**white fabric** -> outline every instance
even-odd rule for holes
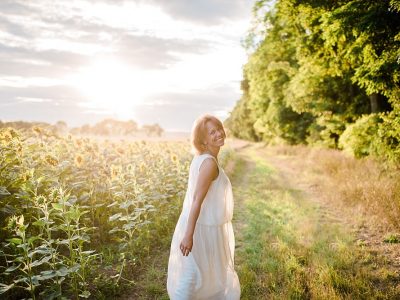
[[[188,219],[201,164],[208,158],[215,159],[211,154],[202,154],[194,157],[190,165],[188,185],[181,213],[174,232],[171,245],[168,268],[167,289],[170,300],[235,300],[240,299],[240,284],[237,274],[234,269],[234,256],[235,242],[232,224],[233,206],[232,188],[229,179],[222,168],[218,164],[219,175],[212,183],[203,201],[193,236],[193,247],[188,256],[183,256],[179,247],[185,233]]]

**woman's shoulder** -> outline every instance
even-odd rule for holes
[[[212,155],[208,153],[204,153],[200,154],[196,154],[193,159],[194,160],[200,161],[201,162],[208,158],[212,158],[217,164],[218,166],[218,162],[216,158]]]
[[[213,161],[214,161],[216,168],[220,169],[218,162],[214,156],[208,153],[204,153],[202,154],[197,154],[193,159],[193,163],[196,167],[197,171],[200,171],[200,167],[204,164],[203,163],[209,159],[210,159]]]

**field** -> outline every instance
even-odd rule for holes
[[[0,134],[0,239],[1,243],[0,264],[0,292],[3,299],[31,298],[36,299],[168,299],[166,292],[166,274],[170,243],[186,189],[188,167],[192,156],[187,139],[147,141],[112,139],[97,139],[73,136],[58,137],[36,128],[30,132],[3,129]],[[338,151],[300,147],[270,147],[235,140],[222,150],[220,160],[233,183],[235,203],[234,227],[236,239],[235,264],[241,284],[243,299],[395,299],[400,297],[399,199],[400,191],[398,170],[389,169],[370,159],[356,160]]]
[[[135,284],[135,274],[145,257],[167,239],[177,216],[185,190],[190,154],[187,142],[108,141],[69,136],[64,138],[52,135],[36,127],[33,132],[19,132],[12,129],[2,130],[0,134],[0,166],[1,228],[0,235],[2,243],[0,259],[1,271],[0,293],[4,297],[12,299],[25,297],[50,299],[65,296],[69,298],[107,298],[116,296],[125,287]]]

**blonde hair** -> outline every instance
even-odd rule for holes
[[[196,120],[193,125],[191,133],[191,141],[192,149],[194,153],[199,154],[205,150],[206,150],[205,144],[204,142],[207,134],[206,130],[206,126],[207,122],[212,122],[219,127],[222,128],[225,137],[227,136],[226,135],[224,127],[221,121],[215,117],[211,115],[207,114],[205,114],[196,119]]]

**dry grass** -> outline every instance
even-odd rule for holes
[[[369,214],[373,215],[386,225],[389,230],[400,230],[400,171],[393,169],[387,169],[379,162],[370,158],[358,159],[350,157],[339,151],[323,149],[312,149],[308,155],[308,159],[311,164],[314,171],[322,175],[328,175],[323,177],[329,179],[323,181],[324,187],[328,192],[327,194],[332,201],[341,201],[345,204],[355,207],[359,206],[366,210]],[[303,157],[305,153],[301,153]]]
[[[382,256],[374,255],[354,241],[354,237],[347,224],[342,223],[320,202],[316,202],[304,187],[309,187],[310,179],[318,178],[323,181],[330,181],[330,175],[326,174],[326,170],[313,170],[315,153],[304,147],[287,148],[281,147],[265,148],[261,145],[254,145],[241,151],[235,167],[233,182],[236,205],[234,226],[236,235],[236,246],[235,263],[241,283],[242,299],[397,299],[400,295],[399,276]],[[321,185],[317,196],[322,197]],[[324,168],[322,163],[317,168]]]
[[[328,201],[344,209],[348,208],[363,214],[367,214],[370,219],[375,219],[378,224],[383,226],[389,231],[400,231],[400,168],[389,167],[384,163],[371,158],[356,159],[339,150],[306,147],[302,145],[296,146],[274,146],[262,147],[266,156],[271,155],[270,160],[286,168],[291,177],[300,176],[304,182],[313,183]]]

